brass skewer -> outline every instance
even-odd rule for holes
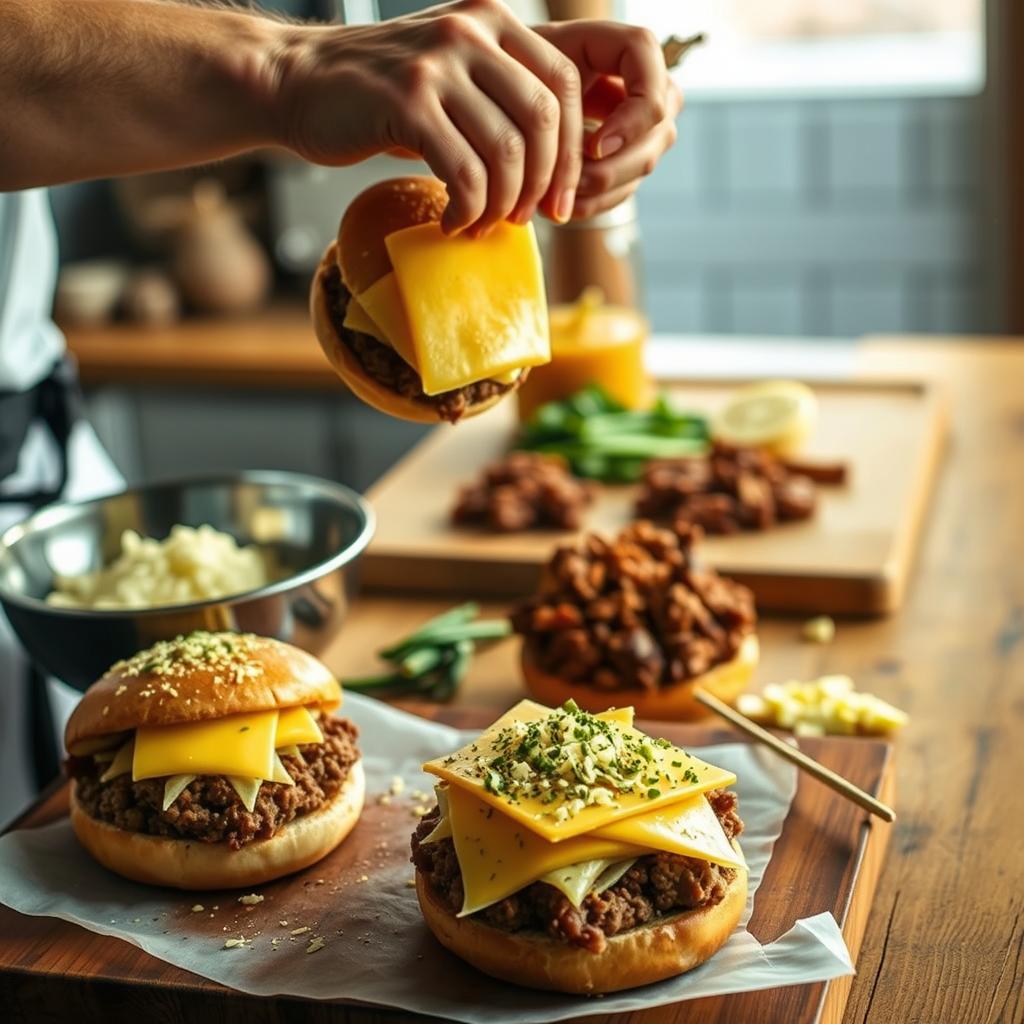
[[[780,756],[871,813],[890,823],[896,819],[894,810],[833,771],[821,764],[798,749],[784,742],[776,736],[706,691],[696,687],[694,694],[696,700],[730,722],[736,728],[769,747]]]

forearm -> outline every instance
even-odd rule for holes
[[[206,162],[276,142],[278,131],[272,106],[275,51],[284,28],[271,21],[242,13],[146,0],[4,0],[0,5],[0,191],[86,178],[149,171]]]

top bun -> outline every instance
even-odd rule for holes
[[[420,224],[439,221],[449,199],[443,184],[438,179],[422,176],[408,176],[385,180],[363,191],[348,206],[341,221],[338,234],[337,258],[343,281],[350,292],[357,296],[393,270],[384,239],[395,231]]]
[[[96,740],[145,726],[165,726],[220,718],[235,714],[314,704],[331,711],[341,703],[341,686],[329,671],[317,658],[287,643],[250,634],[196,632],[167,641],[162,641],[111,667],[85,694],[67,722],[64,742],[70,754],[84,754],[97,747]]]

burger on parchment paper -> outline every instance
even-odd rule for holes
[[[734,931],[746,904],[747,868],[736,838],[742,830],[735,794],[727,788],[736,777],[665,741],[634,730],[632,707],[589,714],[570,701],[557,710],[523,700],[466,747],[424,765],[424,770],[439,777],[437,806],[422,819],[411,840],[417,893],[426,924],[445,947],[485,973],[523,986],[590,995],[637,987],[687,972],[712,957]]]
[[[288,644],[248,634],[197,632],[152,646],[115,665],[87,691],[68,721],[65,735],[71,790],[71,822],[80,841],[103,866],[136,881],[193,890],[252,886],[304,868],[331,852],[355,826],[364,802],[364,777],[353,724],[333,714],[343,697],[338,682],[318,659]]]

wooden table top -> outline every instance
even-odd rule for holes
[[[1024,533],[1024,340],[872,338],[858,345],[854,371],[886,377],[931,375],[946,383],[952,400],[950,449],[937,486],[916,569],[903,611],[887,619],[840,622],[835,642],[821,648],[800,643],[800,620],[773,617],[763,621],[761,682],[833,672],[851,673],[860,688],[875,692],[911,713],[911,721],[897,744],[897,821],[868,925],[844,1019],[848,1022],[995,1022],[1024,1020],[1024,859],[1019,850],[1020,823],[1024,820]],[[447,606],[451,601],[364,594],[325,660],[343,677],[373,670],[372,650]],[[478,656],[457,702],[502,710],[521,695],[512,641]],[[101,362],[87,363],[83,340],[72,339],[87,379]],[[283,345],[270,330],[260,343],[268,352]],[[500,615],[506,606],[494,605],[486,610]],[[281,384],[285,370],[272,371]]]
[[[952,403],[951,444],[938,484],[906,603],[900,614],[884,619],[839,622],[835,642],[822,648],[800,642],[800,619],[774,617],[763,620],[760,682],[848,672],[862,689],[877,693],[910,713],[912,719],[897,743],[895,788],[898,818],[868,924],[844,1018],[849,1024],[907,1022],[996,1022],[1024,1020],[1024,858],[1019,849],[1020,824],[1024,819],[1024,472],[1024,341],[876,338],[859,345],[855,371],[884,377],[932,375],[947,383]],[[365,674],[373,668],[372,650],[452,603],[444,600],[364,594],[326,660],[341,675]],[[521,695],[513,641],[478,655],[458,701],[501,709]],[[495,604],[485,609],[499,615],[507,606]]]

